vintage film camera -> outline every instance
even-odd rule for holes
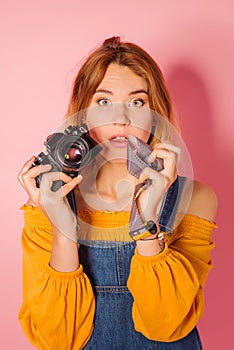
[[[36,166],[42,164],[50,164],[52,167],[51,171],[61,171],[67,174],[73,178],[78,175],[79,171],[90,163],[103,148],[93,140],[89,135],[86,125],[76,126],[70,125],[62,132],[57,132],[49,135],[44,143],[46,147],[46,153],[42,152],[37,156],[32,166]],[[63,185],[62,181],[55,181],[52,186],[52,190],[55,191]],[[67,197],[73,210],[75,211],[74,204],[75,206],[74,198],[74,193]],[[37,187],[40,187],[41,178],[43,173],[36,178]]]

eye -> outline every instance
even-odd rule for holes
[[[109,99],[105,98],[101,98],[97,100],[97,103],[99,106],[106,107],[111,105],[111,101]]]
[[[138,107],[136,108],[143,107],[145,105],[145,101],[143,99],[139,98],[136,98],[132,99],[129,103],[129,107]]]

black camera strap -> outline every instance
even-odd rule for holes
[[[68,196],[66,196],[71,209],[72,209],[73,212],[77,220],[77,224],[78,222],[77,208],[76,201],[75,192],[73,189],[71,192],[66,195]]]

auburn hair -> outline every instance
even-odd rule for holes
[[[171,101],[165,82],[163,75],[159,67],[152,57],[147,52],[137,45],[133,43],[120,41],[120,37],[114,36],[104,41],[102,45],[93,52],[90,55],[80,69],[74,81],[73,89],[69,103],[66,117],[70,117],[80,111],[86,109],[89,105],[94,94],[104,77],[107,69],[110,63],[116,63],[127,67],[139,76],[145,79],[147,83],[148,89],[150,108],[161,115],[169,121],[172,125],[178,129],[177,122],[173,110]]]

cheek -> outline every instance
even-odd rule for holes
[[[145,109],[141,109],[138,111],[134,111],[134,113],[131,113],[130,116],[131,121],[131,125],[142,129],[143,130],[150,132],[152,128],[153,122],[153,118],[151,110],[147,108],[143,108]]]
[[[132,122],[132,127],[135,129],[137,134],[140,135],[142,140],[147,139],[147,141],[151,133],[153,126],[153,119],[152,117],[148,115],[149,116],[142,116],[142,118],[140,119],[135,119],[133,123]]]
[[[102,131],[101,128],[97,127],[91,127],[93,126],[88,124],[89,133],[90,137],[94,139],[95,141],[99,143],[103,141],[105,139]]]
[[[143,129],[138,129],[134,131],[133,130],[132,134],[140,139],[144,142],[147,143],[148,140],[150,136],[150,132],[142,130]]]
[[[87,109],[86,116],[86,120],[89,130],[97,128],[101,126],[109,125],[112,121],[112,109],[110,108],[102,108],[99,106],[91,106]]]

